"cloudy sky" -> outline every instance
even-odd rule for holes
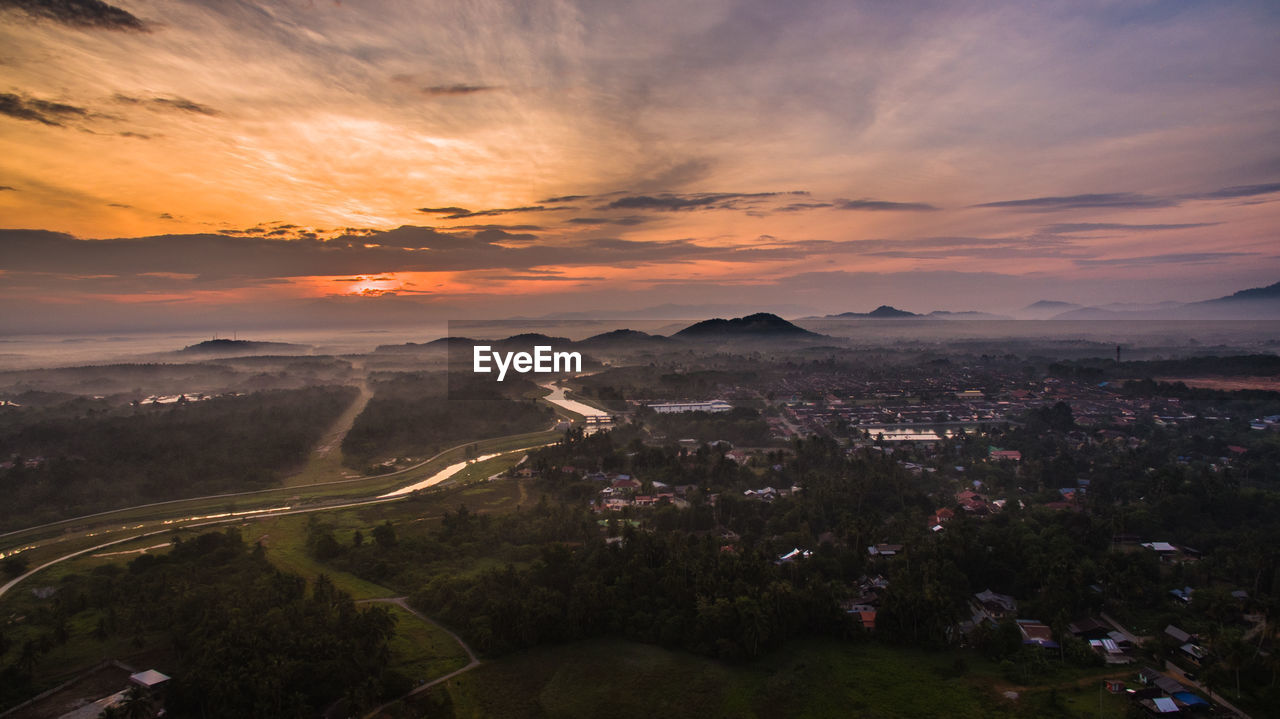
[[[1204,299],[1280,280],[1280,5],[1270,1],[818,2],[454,1],[0,0],[0,330],[190,326],[224,323],[405,323],[420,318],[619,311],[664,305],[730,305],[787,312],[867,310],[883,302],[913,310],[1010,310],[1041,298],[1088,303]]]

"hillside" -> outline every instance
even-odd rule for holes
[[[744,339],[799,338],[818,338],[823,336],[799,327],[790,322],[770,313],[758,313],[744,317],[731,319],[716,318],[699,322],[675,333],[674,338],[695,340]]]

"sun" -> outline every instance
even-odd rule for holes
[[[378,276],[360,276],[353,278],[352,283],[348,288],[346,294],[356,296],[378,296],[401,289],[401,283],[392,275],[380,275]]]

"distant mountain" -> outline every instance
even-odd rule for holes
[[[882,305],[868,313],[848,312],[827,315],[820,317],[806,317],[801,319],[808,320],[852,319],[912,319],[935,320],[1008,320],[1012,317],[976,311],[956,311],[936,310],[926,314],[920,314],[898,309],[888,305]]]
[[[550,313],[533,319],[546,320],[620,320],[632,319],[653,320],[690,320],[713,315],[738,315],[749,314],[762,308],[758,305],[726,304],[693,305],[668,303],[644,308],[560,312]],[[788,316],[798,316],[814,312],[814,307],[797,305],[771,305],[768,309],[775,313],[784,314]],[[526,317],[512,317],[511,320],[532,319]]]
[[[1040,300],[1014,312],[1019,319],[1029,319],[1036,320],[1049,319],[1062,313],[1082,309],[1082,305],[1069,302],[1049,300]]]
[[[574,344],[587,349],[627,349],[652,347],[656,348],[669,346],[672,342],[670,338],[629,329],[620,329],[588,337]]]
[[[718,339],[735,339],[808,338],[818,338],[822,335],[803,329],[773,314],[767,313],[757,313],[745,317],[730,319],[716,318],[699,322],[675,333],[674,338],[697,340]]]
[[[188,353],[217,354],[250,354],[275,353],[292,354],[305,353],[311,351],[313,347],[306,345],[278,342],[241,340],[231,339],[213,339],[184,347],[180,352]]]
[[[1192,304],[1210,304],[1280,300],[1280,282],[1264,287],[1242,290],[1227,296]]]
[[[930,318],[952,320],[1012,320],[1012,317],[1005,315],[1001,315],[977,311],[962,311],[956,312],[937,310],[929,313],[926,317]]]
[[[1247,320],[1280,319],[1280,282],[1268,286],[1239,291],[1228,296],[1185,304],[1170,302],[1143,305],[1117,304],[1081,308],[1055,315],[1050,319],[1061,320]]]
[[[922,315],[898,309],[888,305],[882,305],[868,313],[852,312],[847,312],[836,314],[831,314],[819,317],[810,317],[802,318],[809,320],[832,319],[899,319],[923,317]]]
[[[1059,312],[1082,307],[1081,305],[1069,302],[1046,300],[1040,300],[1022,309],[1029,311],[1050,310]]]
[[[454,350],[461,349],[469,352],[473,345],[486,345],[495,347],[528,348],[539,345],[546,345],[560,347],[573,343],[567,338],[550,336],[538,333],[522,333],[498,340],[467,338],[469,337],[443,337],[423,343],[406,342],[402,344],[377,346],[374,351],[378,353],[404,353],[409,352]]]

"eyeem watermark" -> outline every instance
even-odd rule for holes
[[[531,373],[582,372],[582,358],[579,352],[554,351],[550,345],[539,345],[534,347],[532,352],[506,352],[494,351],[490,345],[475,345],[472,349],[472,371],[477,374],[491,374],[496,367],[498,381],[503,382],[509,369],[521,374]]]

